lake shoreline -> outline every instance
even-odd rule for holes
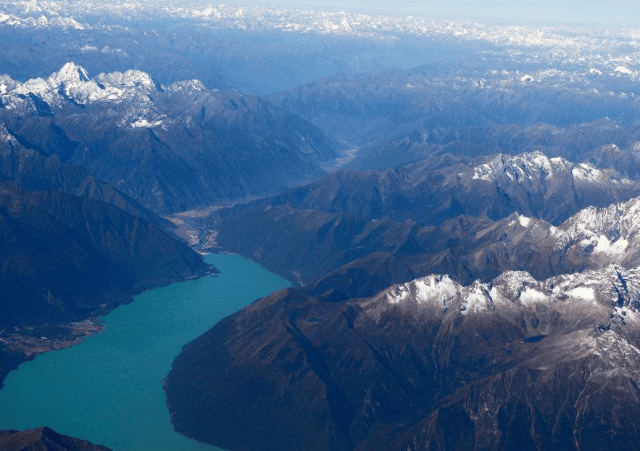
[[[4,389],[4,381],[9,374],[17,369],[23,363],[33,360],[37,355],[69,348],[80,344],[87,338],[102,332],[105,327],[102,323],[102,319],[120,306],[131,304],[137,296],[147,291],[177,283],[193,280],[208,276],[216,276],[220,271],[213,265],[209,265],[208,271],[171,281],[151,281],[144,287],[133,290],[124,297],[115,298],[92,315],[86,318],[75,321],[56,324],[42,324],[0,329],[0,390]]]
[[[4,387],[3,381],[10,372],[18,368],[20,364],[33,360],[39,354],[65,349],[82,343],[84,339],[103,331],[105,327],[101,322],[101,317],[93,317],[82,321],[52,325],[26,326],[22,328],[16,328],[12,331],[0,331],[0,390]]]
[[[214,447],[200,443],[174,431],[162,385],[176,357],[185,345],[198,337],[219,321],[261,298],[290,285],[288,281],[266,270],[256,263],[237,255],[213,254],[206,257],[207,262],[219,268],[219,276],[172,284],[142,293],[132,303],[120,306],[102,319],[105,327],[98,333],[85,336],[81,345],[68,347],[57,352],[46,352],[9,374],[0,393],[0,429],[28,430],[46,425],[61,434],[77,437],[107,446],[115,451],[144,451],[151,449],[158,451],[188,450],[193,451],[216,451]],[[87,323],[88,332],[97,332]]]

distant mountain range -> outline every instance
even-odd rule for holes
[[[66,161],[80,166],[157,212],[167,213],[281,191],[289,186],[314,179],[324,174],[318,163],[336,157],[332,144],[315,126],[256,97],[206,89],[198,80],[179,82],[163,87],[145,73],[138,71],[98,75],[92,80],[83,68],[70,63],[46,79],[34,79],[21,84],[4,75],[0,82],[2,88],[0,117],[11,134],[25,146],[49,154],[56,154]]]
[[[408,69],[439,61],[465,65],[464,74],[475,66],[500,73],[504,70],[516,72],[517,79],[536,84],[539,71],[569,82],[575,71],[586,71],[590,77],[599,75],[618,77],[630,95],[639,70],[635,35],[624,30],[478,22],[470,20],[383,16],[292,9],[221,5],[175,5],[160,1],[112,1],[90,4],[73,0],[20,2],[5,0],[0,3],[0,40],[13,44],[0,49],[0,73],[8,73],[23,80],[47,76],[68,61],[75,61],[93,73],[123,71],[134,68],[150,73],[164,85],[195,77],[211,87],[265,95],[338,73],[366,72],[393,68]]]
[[[588,67],[575,67],[568,71],[537,69],[525,72],[517,61],[480,61],[466,63],[436,63],[409,70],[391,69],[367,73],[341,74],[318,80],[269,96],[270,100],[312,122],[330,136],[358,150],[350,166],[357,169],[388,168],[427,158],[435,154],[486,155],[500,152],[514,154],[539,150],[550,156],[559,156],[578,162],[584,161],[601,146],[614,144],[622,148],[631,148],[639,141],[638,104],[634,88],[616,74],[593,73]],[[499,63],[502,70],[498,71],[491,64]]]
[[[395,19],[358,17],[344,13],[318,13],[314,11],[290,11],[272,8],[236,7],[227,5],[175,7],[162,2],[130,2],[126,4],[117,1],[91,5],[66,0],[56,3],[36,0],[32,5],[9,1],[0,2],[0,38],[10,40],[15,45],[0,50],[0,71],[27,78],[44,77],[72,59],[93,73],[123,71],[134,68],[151,73],[165,86],[184,79],[198,78],[209,87],[225,90],[234,89],[249,93],[268,94],[341,71],[366,71],[381,67],[408,67],[444,58],[456,58],[473,54],[472,50],[450,38],[445,22],[414,21],[412,33],[406,33],[405,27]],[[22,52],[15,52],[16,48],[28,49],[35,59]],[[367,30],[363,33],[355,29],[365,22]]]

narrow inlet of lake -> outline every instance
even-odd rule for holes
[[[104,318],[105,330],[100,334],[87,338],[82,344],[66,349],[39,355],[32,361],[23,364],[5,378],[5,387],[0,390],[0,429],[26,429],[47,426],[61,433],[104,445],[116,451],[153,451],[212,450],[217,448],[196,442],[173,431],[161,383],[183,346],[209,329],[221,319],[237,311],[259,298],[290,285],[288,281],[239,256],[216,254],[205,257],[207,262],[215,265],[220,271],[219,275],[175,284],[148,291],[136,297],[134,302],[117,308]]]

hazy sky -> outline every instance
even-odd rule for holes
[[[401,0],[395,1],[367,0],[227,0],[227,4],[256,4],[285,6],[291,8],[306,8],[407,15],[463,16],[467,17],[508,19],[516,21],[540,21],[566,23],[588,22],[612,26],[640,28],[640,0],[534,0],[530,1],[512,0]]]

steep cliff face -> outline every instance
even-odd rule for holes
[[[486,449],[523,450],[548,449],[578,450],[635,449],[639,436],[634,420],[640,414],[639,367],[640,325],[638,271],[611,267],[604,270],[537,281],[523,272],[508,272],[489,282],[461,286],[446,276],[431,276],[392,287],[371,298],[332,302],[288,289],[261,300],[219,324],[186,347],[174,363],[165,387],[175,429],[189,436],[229,449],[266,449],[353,450],[426,449],[453,450]]]
[[[10,430],[0,431],[0,449],[7,451],[110,451],[110,449],[104,446],[94,445],[87,441],[59,434],[47,427],[22,431]]]
[[[133,293],[188,277],[205,274],[208,269],[199,256],[178,241],[149,222],[132,216],[108,204],[53,191],[29,191],[11,182],[0,184],[0,235],[5,244],[0,252],[2,264],[2,287],[0,291],[4,309],[0,325],[23,325],[53,321],[76,320],[113,307],[119,303],[129,301]]]

